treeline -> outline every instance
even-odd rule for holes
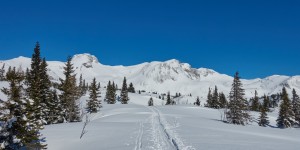
[[[219,93],[216,85],[213,91],[209,88],[207,99],[206,107],[217,109],[224,109],[224,117],[223,121],[228,123],[244,125],[253,120],[253,119],[250,115],[249,111],[256,111],[260,112],[260,115],[256,122],[261,126],[268,126],[269,122],[267,112],[270,112],[271,108],[279,107],[279,112],[277,120],[276,119],[278,128],[300,127],[300,99],[294,88],[292,94],[292,100],[290,100],[287,92],[284,86],[281,93],[280,93],[269,96],[258,97],[257,91],[255,91],[254,96],[249,101],[244,97],[245,91],[242,86],[238,72],[234,75],[234,78],[231,90],[229,94],[229,101],[227,101],[226,96],[221,92]],[[198,97],[195,104],[199,106],[200,102],[199,97]],[[279,104],[280,100],[281,102],[279,106]]]
[[[31,60],[31,66],[24,72],[21,68],[9,67],[6,73],[4,64],[0,71],[0,81],[8,81],[9,87],[0,90],[8,97],[6,101],[0,99],[0,149],[47,149],[47,144],[45,144],[45,139],[40,132],[44,127],[44,125],[54,124],[68,122],[78,122],[82,121],[83,116],[86,112],[91,113],[97,112],[101,108],[100,91],[100,83],[97,83],[95,78],[89,86],[82,78],[82,74],[80,77],[79,85],[77,85],[75,70],[71,61],[71,57],[68,57],[64,69],[64,79],[60,79],[60,83],[52,83],[48,74],[47,63],[45,58],[41,58],[39,43],[37,41]],[[79,99],[89,91],[90,95],[87,104],[86,110],[83,113]]]

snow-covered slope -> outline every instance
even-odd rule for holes
[[[281,149],[294,150],[299,149],[300,136],[298,127],[284,130],[276,128],[277,112],[268,113],[270,124],[268,127],[260,127],[255,120],[246,126],[241,126],[224,123],[220,121],[222,110],[212,109],[190,105],[161,106],[160,99],[154,99],[156,105],[152,107],[145,106],[151,96],[140,94],[130,94],[130,100],[128,105],[114,104],[116,105],[103,104],[103,108],[97,113],[88,115],[90,120],[85,129],[87,132],[81,139],[79,138],[83,127],[83,122],[75,123],[68,123],[46,126],[42,132],[46,138],[49,150],[93,150],[97,149],[118,150],[208,150],[250,150],[254,149],[259,150],[283,150]],[[255,112],[251,112],[252,117],[258,118],[259,113]],[[83,97],[82,100],[88,99]]]
[[[188,64],[178,62],[180,61],[174,59],[163,62],[156,62],[158,61],[144,63],[132,66],[110,66],[101,64],[95,56],[88,54],[79,54],[72,57],[72,61],[78,77],[81,73],[85,79],[89,82],[95,77],[101,82],[102,86],[107,84],[108,80],[112,80],[120,86],[124,77],[127,77],[128,82],[132,82],[137,90],[144,90],[151,92],[165,93],[169,91],[173,94],[177,92],[184,94],[191,94],[194,96],[200,96],[201,99],[205,99],[209,87],[213,88],[216,85],[218,89],[226,94],[228,94],[230,90],[233,77],[219,73],[213,70],[205,68],[198,68],[200,69],[193,68]],[[300,93],[300,76],[292,76],[294,77],[274,75],[263,79],[242,80],[246,93],[246,97],[252,97],[254,94],[254,90],[257,90],[259,95],[268,94],[266,95],[274,94],[280,91],[283,85],[290,89],[294,88]],[[54,61],[48,61],[49,69],[48,70],[52,80],[58,82],[58,78],[63,78],[63,72],[64,62]],[[0,61],[0,68],[5,62],[6,66],[6,70],[10,65],[24,70],[30,66],[30,58],[23,57],[19,57],[11,60]]]

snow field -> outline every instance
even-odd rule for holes
[[[99,113],[90,115],[90,121],[86,128],[87,132],[80,141],[79,137],[83,126],[83,122],[77,123],[69,123],[47,126],[42,132],[47,138],[47,143],[50,150],[77,150],[85,149],[130,150],[197,150],[203,149],[248,150],[252,149],[273,150],[288,149],[290,150],[299,149],[300,137],[300,130],[295,128],[281,130],[276,127],[277,111],[268,114],[271,123],[269,127],[259,127],[255,121],[246,126],[241,126],[223,123],[220,119],[221,110],[217,110],[189,105],[161,106],[162,102],[158,99],[153,99],[156,106],[152,107],[146,106],[150,96],[146,94],[130,94],[130,103],[126,105],[117,104],[111,105],[104,104],[103,107]],[[257,118],[258,113],[251,112],[252,116]]]

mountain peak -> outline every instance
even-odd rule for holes
[[[84,67],[88,68],[92,68],[93,65],[91,64],[95,63],[99,63],[99,62],[96,56],[92,55],[88,53],[84,53],[82,54],[77,54],[72,57],[72,61],[74,64],[86,66]]]
[[[181,62],[179,60],[175,59],[171,59],[164,62],[167,63],[174,63],[179,64]]]
[[[81,54],[77,54],[73,56],[72,61],[76,61],[75,62],[79,61],[83,62],[82,61],[86,62],[90,62],[99,63],[99,62],[96,56],[92,55],[88,53],[85,53]]]

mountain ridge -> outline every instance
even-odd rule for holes
[[[108,80],[112,80],[120,86],[124,77],[127,77],[128,81],[133,83],[137,90],[145,90],[151,92],[165,93],[169,91],[173,94],[179,92],[183,94],[191,94],[195,96],[199,96],[201,99],[205,99],[209,88],[214,88],[215,85],[218,86],[219,92],[224,92],[227,96],[230,90],[233,77],[229,75],[219,73],[213,69],[205,68],[193,68],[189,63],[181,63],[179,60],[173,59],[162,62],[163,61],[152,61],[130,66],[113,66],[101,64],[98,58],[93,55],[86,53],[82,54],[77,54],[72,57],[72,62],[74,65],[75,72],[79,79],[80,73],[89,83],[95,76],[103,87],[107,84]],[[261,96],[265,94],[269,95],[279,93],[284,85],[289,89],[295,88],[298,92],[300,89],[300,76],[271,75],[265,78],[246,79],[242,79],[243,84],[246,92],[246,97],[249,98],[253,96],[256,89],[259,95]],[[5,70],[10,66],[18,68],[21,67],[24,71],[30,67],[31,58],[20,56],[19,57],[7,60],[0,60],[0,67],[5,63],[6,65]],[[65,62],[55,61],[48,61],[48,72],[53,82],[59,82],[58,78],[63,78],[63,68]]]

